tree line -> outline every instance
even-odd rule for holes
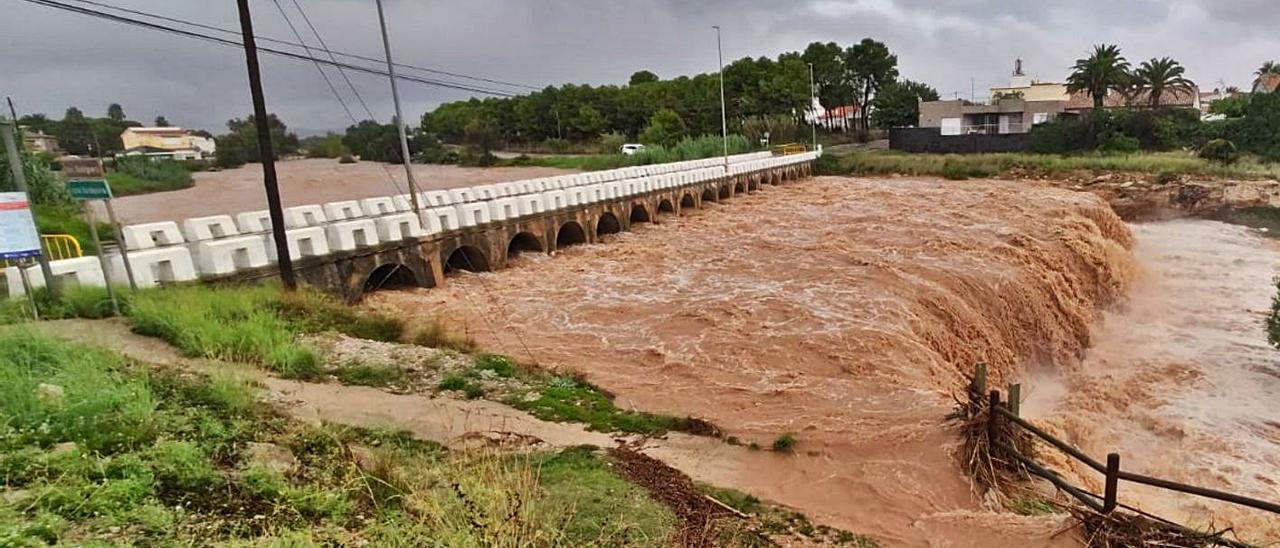
[[[108,107],[104,117],[92,117],[85,115],[84,111],[75,106],[68,107],[61,118],[56,120],[44,114],[38,113],[21,116],[17,123],[31,131],[37,131],[57,138],[61,149],[72,155],[97,157],[108,156],[124,151],[120,135],[129,127],[142,127],[142,123],[128,118],[120,104],[112,103]],[[171,127],[165,116],[158,116],[153,123],[157,127]]]
[[[449,143],[465,143],[475,131],[493,129],[502,142],[523,144],[557,141],[584,142],[615,134],[650,142],[669,143],[685,136],[717,134],[721,131],[719,78],[715,72],[664,79],[646,69],[633,74],[626,85],[586,85],[568,84],[510,98],[475,98],[443,104],[422,117],[420,131]],[[810,64],[813,71],[814,92],[822,107],[829,110],[848,105],[872,105],[872,109],[861,108],[855,124],[862,129],[915,123],[917,98],[937,100],[937,91],[921,83],[898,80],[897,58],[884,43],[868,38],[845,48],[834,42],[810,44],[803,52],[785,52],[776,57],[742,58],[724,66],[725,108],[731,132],[750,135],[754,129],[782,127],[786,118],[793,126],[804,122],[804,113],[810,109]],[[868,115],[883,106],[884,116]]]

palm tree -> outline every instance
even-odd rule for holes
[[[1129,72],[1130,65],[1121,54],[1120,49],[1114,45],[1099,44],[1095,46],[1092,53],[1089,57],[1077,60],[1067,81],[1067,93],[1087,92],[1093,99],[1095,108],[1103,108],[1105,98],[1110,91],[1125,92],[1131,80]]]
[[[1273,75],[1280,75],[1280,64],[1275,61],[1266,61],[1255,73],[1256,77],[1253,84],[1255,92],[1266,76]]]
[[[1167,92],[1177,92],[1190,93],[1194,91],[1196,84],[1184,77],[1185,68],[1172,58],[1164,57],[1143,62],[1134,73],[1138,91],[1146,91],[1151,108],[1159,107],[1162,96]]]

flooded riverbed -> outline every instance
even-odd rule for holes
[[[709,419],[744,441],[768,447],[776,435],[795,433],[798,454],[751,466],[726,466],[708,458],[703,477],[805,510],[826,522],[871,534],[894,544],[953,546],[1033,546],[1065,541],[1065,535],[1050,540],[1056,521],[983,513],[980,501],[952,461],[956,438],[940,422],[951,406],[950,396],[977,361],[989,362],[997,376],[1011,376],[1027,365],[1077,361],[1089,343],[1100,310],[1122,293],[1133,273],[1130,232],[1103,202],[1091,196],[1020,182],[964,182],[819,178],[758,193],[616,236],[608,244],[571,248],[556,257],[529,256],[508,271],[451,278],[447,287],[375,295],[369,305],[410,317],[438,316],[468,329],[485,348],[549,366],[577,370],[618,396],[619,405]]]

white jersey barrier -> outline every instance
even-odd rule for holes
[[[653,191],[692,185],[726,176],[723,157],[624,168],[419,193],[422,218],[413,215],[409,194],[292,207],[284,209],[285,231],[292,259],[325,255],[502,221],[537,215],[604,201],[623,199]],[[266,210],[186,219],[180,224],[172,221],[125,226],[121,233],[138,287],[151,287],[161,283],[188,281],[267,266],[276,260],[270,217]],[[820,151],[777,157],[766,151],[730,156],[727,175],[744,174],[813,161]],[[51,270],[60,283],[102,286],[106,281],[96,256],[51,261]],[[23,294],[17,266],[3,269],[9,295],[16,298]],[[112,279],[121,284],[127,278],[121,255],[111,256]],[[45,280],[38,266],[24,266],[34,286],[45,286]]]

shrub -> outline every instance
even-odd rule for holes
[[[440,348],[456,350],[462,352],[473,352],[477,346],[475,341],[470,336],[453,334],[445,324],[438,318],[433,317],[416,322],[409,328],[405,337],[405,342],[419,346],[434,348]]]
[[[514,363],[511,359],[504,356],[491,354],[481,354],[475,357],[475,364],[478,369],[487,370],[491,371],[500,377],[507,378],[514,376],[516,372],[516,367]]]
[[[462,390],[471,383],[464,375],[456,373],[451,373],[444,376],[437,385],[437,388],[442,391]]]
[[[1139,139],[1129,136],[1117,131],[1113,131],[1104,135],[1099,142],[1099,150],[1104,152],[1119,153],[1134,153],[1138,151],[1139,147]]]
[[[1229,165],[1239,161],[1239,152],[1235,144],[1230,141],[1223,139],[1213,139],[1204,145],[1199,152],[1200,157],[1209,161],[1224,165]]]
[[[355,363],[342,366],[336,369],[331,373],[344,384],[362,386],[381,387],[402,380],[406,373],[398,367],[390,365],[376,365]]]
[[[191,187],[194,183],[191,173],[183,163],[172,160],[155,160],[144,157],[126,157],[116,160],[115,173],[108,173],[108,179],[111,183],[113,194],[120,196],[132,195],[153,192],[175,190]]]
[[[773,450],[777,452],[788,453],[792,452],[798,441],[792,433],[785,433],[775,439],[772,445]]]
[[[599,141],[599,152],[602,154],[618,154],[622,145],[626,143],[626,137],[620,133],[615,132],[601,134]]]

